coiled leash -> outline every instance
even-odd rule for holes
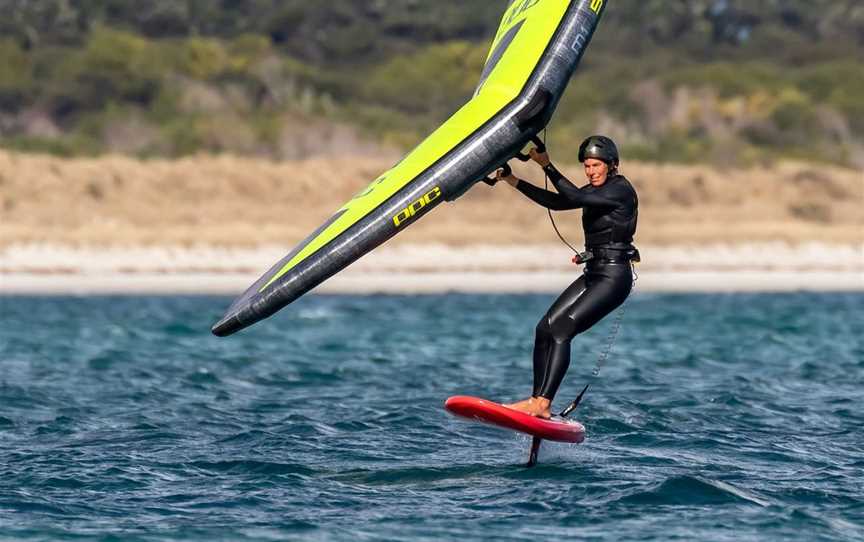
[[[608,359],[613,349],[621,328],[627,308],[627,302],[635,292],[638,279],[638,274],[634,263],[631,263],[633,274],[633,284],[631,288],[631,293],[618,310],[617,314],[607,337],[605,346],[599,355],[592,370],[592,381],[586,385],[578,396],[565,410],[561,412],[560,416],[565,418],[576,410],[593,381],[599,379],[600,374]]]

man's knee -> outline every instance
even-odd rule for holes
[[[557,318],[549,322],[549,330],[552,338],[558,343],[562,343],[570,341],[577,333],[577,327],[576,323],[572,318],[565,314],[562,314]]]
[[[538,339],[553,339],[553,333],[549,315],[547,314],[540,320],[535,328],[535,334]]]

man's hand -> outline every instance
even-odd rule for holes
[[[549,156],[547,152],[539,153],[536,148],[529,149],[529,155],[534,162],[538,163],[541,167],[545,167],[551,164]]]
[[[515,188],[520,180],[511,173],[505,176],[503,169],[499,169],[496,173],[496,180],[500,182],[501,181],[507,182],[509,184]]]

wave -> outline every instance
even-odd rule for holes
[[[686,505],[693,506],[740,503],[744,502],[765,507],[773,504],[768,499],[737,487],[725,482],[698,477],[688,476],[676,476],[665,480],[657,486],[647,491],[640,491],[620,498],[616,502],[623,504],[672,505]]]

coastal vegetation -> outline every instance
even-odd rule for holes
[[[484,63],[489,42],[505,3],[480,0],[441,2],[362,0],[241,0],[234,2],[147,0],[129,2],[118,0],[0,0],[0,147],[70,156],[122,153],[143,157],[177,157],[203,152],[237,154],[282,159],[300,158],[318,153],[373,153],[382,148],[408,149],[470,97]],[[749,164],[770,160],[826,154],[851,167],[864,165],[864,66],[864,6],[854,0],[787,0],[781,3],[728,0],[615,0],[547,135],[558,152],[572,152],[585,133],[601,131],[623,140],[630,159]]]

